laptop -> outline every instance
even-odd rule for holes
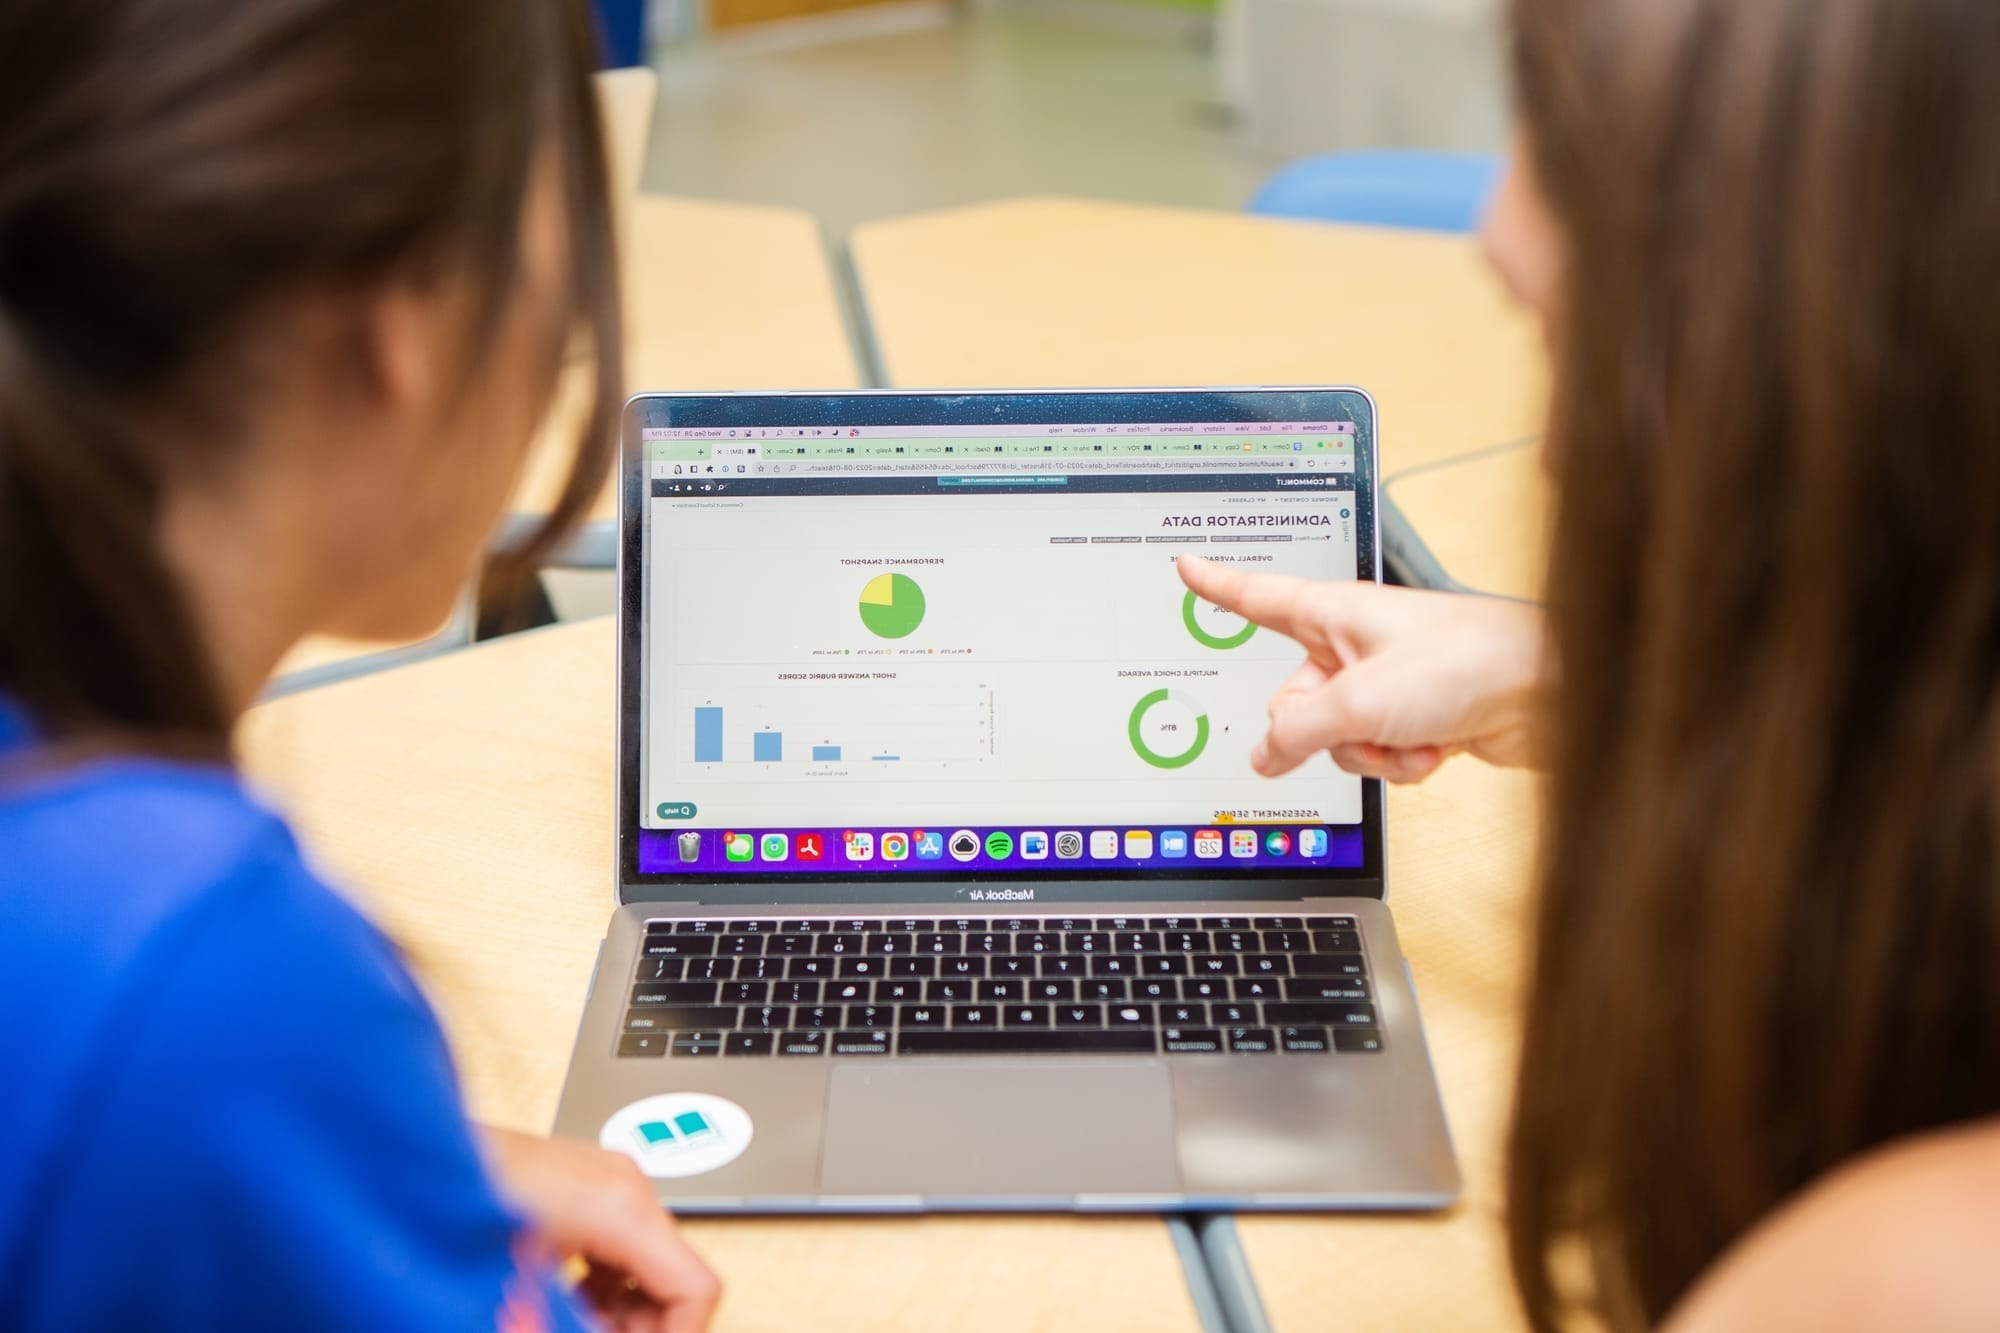
[[[1379,579],[1374,404],[1359,389],[639,395],[626,406],[620,524],[616,909],[584,1013],[555,1128],[632,1156],[677,1211],[1420,1209],[1447,1205],[1460,1188],[1440,1100],[1385,892],[1383,791],[1319,758],[1278,780],[1251,771],[1269,696],[1299,665],[1298,646],[1189,595],[1173,566],[1179,553],[1319,580]]]

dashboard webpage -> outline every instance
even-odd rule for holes
[[[764,874],[987,876],[1361,867],[1362,783],[1321,755],[1281,779],[1256,775],[1249,754],[1266,729],[1266,701],[1300,664],[1296,644],[1193,596],[1177,577],[1175,558],[1187,551],[1233,567],[1323,580],[1356,578],[1361,545],[1351,422],[645,430],[639,872],[709,878]]]

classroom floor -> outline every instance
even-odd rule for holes
[[[1200,24],[1184,15],[1119,14],[1107,6],[1041,5],[895,10],[878,19],[821,29],[822,40],[755,34],[664,46],[657,57],[662,89],[644,186],[653,191],[804,208],[838,237],[860,221],[975,201],[1034,194],[1060,194],[1237,209],[1277,163],[1258,160],[1237,146],[1218,96],[1215,56]]]

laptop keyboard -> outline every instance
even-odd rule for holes
[[[1089,918],[742,919],[649,922],[617,1045],[619,1057],[746,1057],[1189,1054],[1302,1055],[1380,1052],[1383,1045],[1357,923],[1349,916],[1285,917],[1170,916]]]

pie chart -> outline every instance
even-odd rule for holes
[[[862,589],[859,606],[862,623],[872,634],[885,639],[901,639],[913,633],[922,623],[926,608],[924,593],[914,580],[900,573],[885,573],[871,580]]]

